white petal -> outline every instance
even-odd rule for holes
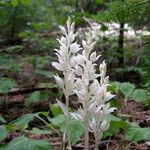
[[[93,52],[90,56],[90,61],[93,62],[97,61],[100,56],[101,55],[97,56],[96,57],[96,52]]]
[[[69,31],[71,23],[71,18],[69,16],[66,24],[67,24],[67,28]]]
[[[105,119],[101,124],[100,129],[102,131],[104,131],[108,129],[109,125]]]
[[[75,113],[71,113],[71,114],[73,117],[75,119],[82,122],[84,121],[84,119],[81,114]]]
[[[62,35],[61,40],[66,46],[67,42],[67,41],[65,37],[63,36]]]
[[[63,69],[60,64],[56,62],[52,62],[52,66],[54,66],[57,70],[62,71],[63,71]]]
[[[62,47],[66,48],[66,46],[64,42],[60,39],[57,39],[57,40],[61,46],[64,46]]]
[[[76,43],[72,43],[70,46],[70,50],[73,54],[74,53],[78,52],[81,48],[79,47],[81,46]]]
[[[71,25],[70,30],[71,28],[71,32],[72,30],[74,33],[75,23],[74,21]]]
[[[67,33],[65,28],[61,26],[58,27],[60,28],[62,33],[65,35]]]
[[[82,44],[85,49],[86,46],[86,41],[84,40],[82,40]]]
[[[56,82],[58,86],[62,89],[64,88],[64,81],[57,75],[58,76],[54,76]]]
[[[63,103],[56,99],[57,102],[63,112],[66,116],[68,115],[68,111],[66,107]]]
[[[96,43],[97,42],[93,42],[90,46],[90,51],[93,50]]]
[[[114,97],[116,95],[111,94],[110,92],[106,92],[105,98],[106,96],[106,101],[108,101]]]
[[[81,74],[82,76],[83,70],[82,72],[83,69],[79,66],[77,66],[75,70],[75,73],[80,76]]]
[[[91,62],[95,62],[96,60],[96,52],[93,52],[90,56],[90,60]]]
[[[85,60],[84,56],[83,56],[79,54],[78,54],[75,59],[76,59],[76,62],[81,65],[83,65]]]

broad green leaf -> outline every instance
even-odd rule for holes
[[[82,123],[76,120],[75,121],[72,117],[72,122],[70,122],[70,126],[71,136],[71,143],[74,144],[78,141],[83,134],[84,132],[84,128]]]
[[[35,127],[31,130],[30,129],[30,133],[43,135],[44,134],[50,134],[50,131],[46,130],[42,130]]]
[[[106,130],[103,134],[103,138],[106,138],[108,136],[112,136],[120,132],[121,129],[126,130],[128,124],[124,121],[113,121],[109,123],[111,124],[110,125],[108,130]]]
[[[18,61],[14,59],[10,56],[0,56],[0,70],[4,70],[10,73],[11,72],[16,72],[16,73],[22,69],[20,67],[22,66],[17,62]]]
[[[127,132],[126,132],[124,137],[125,137],[126,140],[134,142],[138,142],[142,140],[150,140],[150,128],[146,128],[134,127],[130,127]]]
[[[114,82],[109,83],[112,85],[108,86],[108,91],[115,92],[113,93],[118,93],[118,92],[120,88],[120,84],[122,83],[116,81]]]
[[[145,104],[146,105],[150,104],[150,93],[147,91],[143,89],[137,89],[132,93],[131,98],[139,102],[141,102]]]
[[[80,122],[76,120],[70,116],[69,119],[70,122],[68,123],[70,123],[69,128],[70,126],[71,141],[72,144],[75,144],[80,138],[84,131],[83,124]],[[62,132],[66,132],[66,126],[65,115],[60,114],[60,115],[57,116],[53,118],[49,118],[49,121],[53,124],[59,127]]]
[[[108,130],[103,133],[103,138],[106,138],[107,136],[111,136],[116,134],[120,132],[121,129],[126,130],[126,129],[128,125],[128,123],[119,118],[115,116],[110,114],[109,116],[108,114],[107,120],[110,124]]]
[[[5,149],[6,150],[53,150],[51,145],[50,145],[48,141],[44,140],[32,140],[27,138],[23,136],[19,136],[21,137],[18,137],[14,139],[9,143]]]
[[[0,122],[5,123],[6,123],[6,121],[1,115],[0,117]]]
[[[135,88],[135,85],[128,82],[125,82],[120,84],[120,89],[119,89],[122,94],[124,95],[125,99],[128,99],[129,97],[133,92]]]
[[[11,5],[15,7],[18,5],[18,0],[11,0]]]
[[[23,49],[23,46],[21,45],[13,45],[15,46],[7,47],[6,50],[7,52],[12,53],[17,52]]]
[[[5,139],[8,133],[8,132],[5,125],[1,125],[3,126],[0,126],[0,142],[4,139]]]
[[[33,103],[47,101],[48,99],[48,94],[40,91],[36,91],[32,93],[26,98],[25,103],[25,105],[28,106],[32,104]]]
[[[61,126],[59,125],[62,124],[65,122],[65,115],[61,114],[55,117],[51,118],[48,117],[48,120],[53,124],[57,126]]]
[[[9,78],[0,78],[0,93],[5,93],[5,94],[9,92],[10,90],[16,86],[16,84],[14,80]]]
[[[62,111],[58,104],[59,103],[54,103],[56,104],[51,104],[50,107],[50,109],[53,115],[56,116],[62,114]]]
[[[117,99],[114,99],[110,101],[110,106],[113,107],[117,108],[118,110],[122,108],[122,106],[121,102]]]
[[[53,72],[42,70],[37,70],[36,73],[42,76],[44,76],[50,79],[51,78],[55,77],[54,76]]]
[[[28,114],[24,115],[19,118],[18,118],[10,123],[11,124],[19,128],[20,128],[24,129],[28,127],[28,124],[33,120],[36,115],[37,114]]]
[[[107,121],[109,122],[114,121],[122,121],[122,119],[115,116],[111,114],[110,113],[107,117]]]

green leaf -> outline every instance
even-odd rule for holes
[[[0,142],[5,139],[8,133],[8,132],[5,125],[1,125],[3,126],[0,126]]]
[[[21,0],[21,3],[24,5],[29,5],[31,0]]]
[[[61,114],[53,118],[48,117],[48,120],[53,124],[57,126],[60,126],[61,123],[62,125],[65,121],[65,115]],[[62,126],[62,128],[63,128],[63,127]]]
[[[10,90],[16,86],[16,84],[14,80],[9,78],[0,78],[0,93],[5,93],[5,94],[9,92]]]
[[[146,128],[134,127],[130,127],[127,132],[126,132],[124,137],[125,137],[126,140],[134,142],[138,142],[142,140],[150,140],[150,128]]]
[[[18,0],[11,0],[11,5],[15,7],[18,5]]]
[[[82,123],[76,120],[75,121],[72,117],[72,122],[70,124],[71,138],[71,143],[74,144],[78,141],[83,134],[84,132],[84,128]]]
[[[53,115],[56,116],[62,114],[62,111],[58,104],[59,103],[54,103],[56,104],[51,104],[50,106],[50,110],[51,110]]]
[[[118,108],[116,109],[121,109],[122,107],[122,106],[121,102],[117,99],[112,99],[114,100],[110,101],[110,106],[113,107]]]
[[[141,89],[137,89],[132,93],[131,98],[139,102],[141,102],[145,104],[145,105],[149,105],[150,103],[150,93],[148,91]]]
[[[5,149],[6,150],[53,150],[51,145],[50,145],[48,141],[44,140],[32,140],[27,138],[23,136],[19,136],[21,137],[18,137],[14,139],[9,143]]]
[[[50,131],[46,130],[42,130],[35,127],[31,130],[30,129],[30,133],[43,135],[44,134],[50,134]]]
[[[72,144],[75,144],[80,138],[84,131],[83,124],[80,122],[76,120],[70,116],[69,115],[69,120],[70,126],[69,124],[70,129],[71,141]],[[53,124],[59,127],[62,132],[66,132],[66,126],[65,115],[60,114],[60,115],[57,116],[53,118],[49,118],[49,121],[53,123],[51,124]]]
[[[114,121],[122,121],[121,118],[119,118],[111,114],[110,113],[107,117],[107,121],[109,122]]]
[[[46,78],[50,78],[49,79],[54,77],[54,73],[49,71],[41,70],[37,70],[36,73],[42,76],[45,76]]]
[[[8,144],[0,144],[0,150],[5,150],[7,145]]]
[[[22,129],[23,129],[27,128],[29,123],[33,120],[36,115],[37,114],[27,114],[25,115],[24,115],[19,118],[18,118],[10,123],[11,124]]]
[[[123,82],[125,83],[120,83],[120,89],[121,93],[125,96],[125,99],[128,99],[129,97],[133,92],[135,88],[135,85],[128,82]]]
[[[108,86],[108,91],[115,92],[113,93],[118,93],[118,92],[120,88],[120,84],[122,83],[116,81],[114,82],[109,83],[112,85]]]
[[[109,116],[108,114],[107,120],[110,124],[110,125],[108,129],[108,130],[103,133],[103,138],[106,138],[107,136],[111,136],[116,134],[120,132],[121,129],[126,130],[126,129],[128,125],[128,123],[119,118],[115,116],[110,114]]]
[[[0,117],[0,122],[5,123],[6,123],[6,121],[1,115]]]
[[[7,52],[12,53],[17,52],[23,49],[23,46],[21,45],[15,45],[13,46],[7,47],[6,50]]]
[[[43,112],[38,112],[38,115],[40,115],[40,114],[45,116],[45,117],[49,116],[49,111],[41,111]]]
[[[48,99],[48,94],[43,92],[37,91],[36,91],[32,93],[25,99],[25,105],[28,106],[29,106],[33,103],[47,101]]]
[[[100,4],[104,3],[104,0],[96,0],[97,5],[98,4]]]

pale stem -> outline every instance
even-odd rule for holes
[[[66,121],[66,129],[68,138],[68,142],[69,150],[72,150],[71,145],[70,133],[69,124],[69,114],[68,110],[69,104],[69,96],[66,94],[65,98],[66,96],[66,106],[67,110]]]
[[[85,132],[84,130],[85,134],[85,145],[84,150],[88,150],[89,148],[89,137],[88,124],[88,120],[87,115],[86,113],[84,125],[85,129],[84,127]]]
[[[83,109],[86,111],[84,121],[84,127],[85,141],[85,145],[84,150],[88,150],[89,148],[89,137],[88,124],[88,108],[87,104],[89,100],[88,89],[88,87],[86,87],[87,93],[87,97],[84,103]]]
[[[97,131],[94,133],[95,139],[95,150],[99,150],[99,145],[100,139],[100,135],[99,131]]]

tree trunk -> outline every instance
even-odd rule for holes
[[[118,62],[119,66],[123,65],[124,63],[124,54],[123,50],[124,46],[123,47],[124,41],[124,23],[120,23],[120,29],[119,34],[118,45],[117,54],[118,58]]]
[[[17,10],[17,6],[16,6],[13,11],[12,14],[12,20],[11,33],[11,39],[15,38],[14,37],[16,26],[16,20]]]

